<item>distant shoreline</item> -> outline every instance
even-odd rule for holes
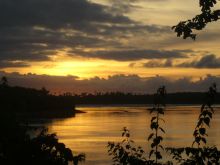
[[[154,95],[152,94],[145,94],[141,95],[136,94],[116,93],[105,93],[98,95],[92,94],[82,95],[78,95],[66,96],[70,99],[73,99],[75,104],[78,106],[87,105],[121,105],[119,104],[128,105],[133,105],[131,104],[138,105],[143,104],[148,105],[152,105],[154,102]],[[184,92],[182,93],[168,93],[166,96],[165,101],[167,105],[200,105],[203,103],[205,96],[206,98],[206,93],[202,92]],[[220,97],[220,93],[217,93],[216,97],[215,104],[220,104],[220,99],[216,99]]]
[[[134,104],[136,103],[132,104],[133,103],[129,104],[123,104],[117,103],[119,104],[79,104],[75,105],[79,108],[84,107],[151,107],[154,105],[152,104]],[[192,106],[199,107],[202,105],[200,104],[166,104],[167,107],[172,106]],[[212,106],[216,107],[220,107],[220,104],[215,104]]]

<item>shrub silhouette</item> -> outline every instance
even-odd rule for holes
[[[1,85],[4,86],[8,86],[8,81],[6,77],[4,75],[1,79]]]
[[[0,126],[1,130],[0,139],[0,165],[13,165],[17,164],[28,165],[67,165],[70,163],[77,165],[79,161],[85,160],[85,154],[74,155],[70,149],[65,146],[65,144],[59,142],[56,134],[48,134],[46,128],[41,128],[41,132],[34,137],[31,137],[29,131],[39,131],[40,127],[36,130],[25,125],[22,125],[16,122],[16,120],[11,115],[1,114]]]
[[[198,121],[193,134],[194,138],[194,140],[192,144],[192,147],[180,148],[167,148],[167,150],[173,157],[180,164],[189,165],[193,164],[198,165],[203,165],[220,164],[220,151],[215,146],[209,147],[206,146],[207,141],[206,137],[208,136],[207,133],[207,128],[210,127],[210,122],[212,118],[214,111],[213,104],[215,100],[216,92],[217,94],[216,84],[213,84],[209,89],[209,90],[206,95],[204,102],[201,107],[201,112],[199,116]],[[197,148],[194,148],[194,144],[197,144]],[[203,142],[203,146],[201,146],[202,144]]]
[[[58,165],[67,165],[71,164],[76,165],[81,161],[85,160],[85,154],[81,154],[77,155],[73,154],[71,150],[58,140],[56,134],[49,134],[45,128],[34,128],[24,124],[17,116],[16,111],[22,111],[21,106],[17,106],[20,102],[25,101],[28,97],[33,96],[30,100],[34,98],[38,99],[43,97],[48,101],[48,93],[46,89],[44,88],[40,91],[32,89],[15,88],[8,86],[8,82],[6,77],[3,77],[0,87],[0,137],[0,165]],[[18,94],[23,94],[23,97],[17,97]],[[33,136],[31,132],[38,135]],[[20,98],[17,100],[15,99]]]
[[[207,139],[206,141],[207,133],[207,129],[210,125],[211,120],[214,112],[213,106],[217,92],[216,84],[213,84],[208,91],[201,107],[201,112],[199,116],[198,121],[193,134],[194,140],[191,147],[175,148],[166,148],[166,151],[171,155],[173,159],[167,162],[159,162],[158,160],[162,159],[162,155],[158,148],[164,150],[164,148],[161,144],[163,137],[158,134],[160,130],[162,134],[166,132],[161,127],[159,123],[160,119],[162,121],[164,120],[159,116],[164,114],[165,104],[164,100],[166,91],[164,86],[160,87],[155,95],[155,103],[152,109],[150,109],[152,114],[154,112],[155,116],[152,117],[150,127],[154,132],[149,135],[148,140],[152,140],[151,146],[151,150],[149,154],[149,158],[146,157],[146,154],[141,147],[135,147],[134,141],[130,139],[130,134],[128,129],[126,128],[123,129],[122,137],[124,138],[121,142],[117,143],[113,142],[109,142],[108,145],[109,150],[108,151],[109,155],[113,157],[114,164],[133,165],[167,165],[177,164],[184,165],[206,165],[220,164],[220,151],[215,146],[211,147],[206,147]],[[150,157],[154,154],[154,159],[150,161]],[[196,149],[193,145],[197,144]]]
[[[2,79],[0,85],[0,95],[1,107],[0,111],[7,111],[11,113],[15,113],[18,115],[22,116],[24,118],[60,118],[71,117],[75,115],[76,111],[75,112],[75,107],[74,98],[70,98],[65,96],[61,96],[51,95],[47,89],[43,87],[43,88],[39,90],[37,89],[28,88],[13,86],[8,85],[8,81],[6,77],[2,77]]]
[[[113,158],[114,165],[118,165],[121,164],[125,165],[130,164],[144,165],[147,163],[151,164],[150,163],[150,161],[146,161],[146,159],[144,156],[144,150],[139,146],[140,147],[136,147],[134,141],[130,139],[130,135],[129,131],[125,126],[123,129],[122,135],[123,139],[120,143],[108,142],[108,148],[109,148],[108,152]]]
[[[151,146],[151,150],[149,154],[149,157],[150,159],[153,153],[155,156],[155,162],[153,161],[156,165],[157,164],[159,159],[162,159],[162,156],[160,151],[158,150],[160,149],[164,150],[163,146],[161,144],[163,137],[159,135],[159,131],[163,133],[165,133],[164,129],[160,126],[160,122],[162,121],[163,123],[164,121],[160,116],[160,115],[164,115],[165,104],[164,99],[166,94],[166,90],[164,86],[163,86],[158,89],[156,94],[155,95],[155,101],[154,106],[151,110],[150,113],[155,113],[155,116],[152,117],[151,122],[150,128],[154,131],[154,132],[149,135],[148,140],[152,140]]]
[[[161,86],[163,87],[158,88],[156,95],[155,93],[154,105],[152,109],[150,109],[150,113],[156,115],[152,117],[150,127],[154,132],[149,135],[148,140],[152,140],[151,146],[151,150],[148,157],[146,154],[142,148],[143,147],[136,147],[134,141],[130,139],[130,135],[129,130],[125,127],[123,130],[122,136],[124,139],[119,143],[109,142],[108,145],[109,150],[108,151],[109,155],[113,157],[114,164],[116,165],[120,164],[127,165],[150,165],[163,164],[158,162],[158,160],[163,158],[162,157],[160,150],[159,152],[160,149],[164,150],[164,148],[161,144],[163,138],[160,134],[159,136],[159,131],[163,133],[165,133],[164,129],[160,126],[160,121],[165,121],[159,116],[164,114],[165,104],[164,97],[165,99],[166,91],[165,86]],[[154,153],[154,158],[153,160],[149,159],[151,158]],[[166,162],[168,163],[163,163],[166,164],[170,164],[170,162]]]

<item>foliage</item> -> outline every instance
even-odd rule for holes
[[[139,147],[135,147],[135,145],[134,141],[130,139],[130,134],[129,130],[125,127],[123,130],[122,136],[123,140],[119,143],[109,142],[108,145],[109,150],[108,151],[109,155],[113,157],[114,164],[117,165],[121,164],[126,165],[153,165],[168,164],[172,164],[171,162],[163,163],[159,163],[158,160],[163,158],[161,154],[160,149],[164,150],[163,146],[161,144],[163,137],[158,133],[165,133],[164,129],[160,126],[160,121],[164,121],[160,116],[160,115],[164,115],[165,104],[164,100],[166,93],[165,87],[163,86],[157,90],[157,92],[154,97],[154,105],[152,109],[150,111],[151,114],[155,114],[156,115],[152,117],[150,127],[152,129],[153,133],[150,134],[148,138],[149,142],[150,140],[152,141],[151,146],[151,150],[149,154],[146,158],[146,154],[140,145]],[[156,159],[152,160],[151,159],[152,155],[154,155]]]
[[[3,87],[8,86],[8,81],[6,77],[4,75],[1,79],[1,84]]]
[[[166,94],[166,91],[164,86],[163,86],[158,89],[156,94],[155,95],[155,103],[153,108],[152,108],[150,113],[155,113],[155,117],[154,115],[151,120],[151,124],[150,126],[151,128],[154,132],[149,135],[148,140],[148,141],[150,140],[152,141],[151,146],[151,150],[149,154],[149,157],[150,159],[153,153],[155,156],[155,163],[157,164],[159,159],[162,159],[162,155],[161,154],[160,149],[164,150],[163,145],[162,147],[161,143],[163,139],[163,138],[160,134],[159,136],[160,131],[161,133],[165,133],[164,129],[160,126],[160,121],[164,122],[164,121],[160,116],[160,115],[164,115],[164,111],[165,107],[164,98]]]
[[[35,156],[34,160],[30,160],[35,162],[32,163],[39,164],[43,164],[41,163],[48,164],[53,164],[68,165],[69,162],[71,162],[75,165],[77,165],[79,161],[83,161],[85,160],[85,156],[84,154],[80,154],[75,156],[73,155],[71,150],[70,149],[65,147],[65,144],[58,142],[58,140],[56,134],[47,134],[47,130],[44,129],[37,137],[30,140],[31,146],[31,154]]]
[[[165,103],[165,99],[166,91],[164,86],[160,87],[155,95],[155,102],[154,107],[150,110],[154,115],[151,120],[151,124],[150,126],[153,131],[154,132],[149,135],[148,140],[152,141],[151,146],[151,150],[148,157],[145,156],[147,155],[141,147],[135,147],[134,142],[130,138],[130,134],[128,129],[124,127],[122,135],[123,139],[120,143],[109,142],[108,146],[109,150],[108,151],[109,155],[113,157],[114,164],[117,165],[123,164],[124,165],[158,165],[170,165],[174,164],[187,165],[207,165],[220,164],[220,151],[215,146],[211,147],[206,146],[207,140],[207,129],[210,125],[210,122],[212,118],[214,111],[213,105],[216,97],[217,91],[216,84],[213,84],[209,89],[203,101],[201,108],[201,112],[199,116],[198,121],[193,134],[194,138],[193,142],[192,147],[175,148],[166,148],[166,151],[172,156],[172,160],[165,163],[159,161],[162,157],[161,150],[164,150],[164,148],[161,144],[163,138],[160,133],[166,133],[160,125],[160,121],[164,121],[161,117],[161,115],[164,115]],[[153,154],[155,158],[152,160],[150,159]],[[194,148],[194,144],[198,144],[196,148]]]
[[[212,118],[214,111],[212,105],[213,105],[216,93],[217,93],[216,84],[213,84],[209,89],[208,94],[207,92],[206,98],[204,102],[201,107],[201,112],[198,119],[198,123],[197,124],[194,132],[193,135],[195,139],[193,143],[194,146],[194,143],[197,143],[198,147],[200,146],[201,142],[205,143],[206,145],[206,136],[208,136],[206,132],[206,128],[210,126],[210,122]]]
[[[220,164],[220,151],[214,146],[212,147],[194,148],[190,147],[180,148],[167,148],[167,151],[171,153],[173,157],[174,161],[175,159],[177,163],[175,164],[186,165],[215,165]]]
[[[20,105],[25,102],[31,105],[30,101],[34,102],[33,106],[40,107],[36,103],[41,99],[45,99],[43,103],[47,103],[49,97],[48,92],[44,87],[42,90],[29,89],[16,87],[10,87],[8,84],[7,78],[3,76],[0,86],[0,131],[1,129],[0,138],[0,165],[14,165],[18,164],[25,165],[70,165],[70,164],[77,165],[81,161],[85,160],[85,154],[81,154],[77,155],[73,154],[71,150],[65,146],[65,144],[59,142],[56,134],[49,134],[45,128],[34,128],[24,124],[24,123],[21,119],[17,117],[17,111],[21,112],[22,110]],[[35,101],[34,99],[40,99]],[[32,134],[36,134],[35,136]]]
[[[5,165],[12,165],[16,164],[29,165],[66,165],[70,164],[77,165],[79,161],[85,160],[85,154],[74,155],[70,149],[65,146],[65,144],[59,142],[56,134],[49,134],[45,128],[32,128],[28,126],[19,124],[16,119],[9,114],[1,114],[0,127],[1,131],[0,138],[0,164]],[[29,131],[35,132],[40,131],[35,137],[31,137]]]
[[[201,107],[201,112],[199,116],[197,124],[193,134],[194,138],[194,143],[193,141],[192,147],[180,148],[167,148],[167,151],[170,152],[174,159],[177,160],[180,164],[187,165],[189,164],[202,165],[220,164],[220,152],[215,146],[213,147],[206,147],[207,139],[205,138],[209,135],[207,135],[207,127],[211,126],[210,125],[210,122],[212,118],[214,112],[213,105],[217,91],[216,86],[216,84],[213,84],[209,89],[209,90],[204,101],[204,105],[203,103]],[[193,148],[194,144],[197,144],[197,148]],[[202,142],[204,144],[202,148],[201,146]],[[187,158],[182,158],[185,157]]]
[[[57,96],[49,94],[49,91],[45,88],[40,89],[36,89],[20,87],[15,86],[15,87],[9,85],[8,81],[6,77],[2,77],[2,79],[0,85],[0,94],[1,108],[0,110],[9,111],[12,113],[16,113],[21,116],[26,118],[27,117],[35,118],[39,117],[46,118],[57,118],[70,117],[74,116],[76,111],[74,111],[75,109],[74,98],[70,98],[63,96]]]
[[[190,20],[184,21],[179,22],[177,25],[172,27],[172,29],[176,32],[178,37],[182,37],[181,36],[185,39],[189,37],[193,39],[194,41],[196,38],[196,34],[192,31],[195,30],[201,30],[206,27],[206,26],[208,23],[216,21],[220,19],[220,10],[213,10],[213,7],[216,6],[218,0],[200,0],[199,2],[201,9],[201,14],[196,15],[195,17]]]
[[[124,164],[122,165],[130,164],[134,164],[143,165],[148,164],[145,157],[144,156],[144,150],[140,147],[135,147],[134,141],[130,139],[130,135],[129,130],[125,127],[124,126],[122,134],[123,140],[119,143],[109,142],[108,145],[109,151],[108,149],[109,156],[110,154],[113,158],[114,165],[115,165]]]

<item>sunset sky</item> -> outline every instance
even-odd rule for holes
[[[211,81],[220,82],[220,21],[209,24],[204,30],[197,32],[198,36],[196,42],[188,39],[177,38],[171,27],[180,21],[190,19],[201,12],[197,0],[101,0],[0,0],[0,75],[6,75],[13,85],[19,85],[31,87],[40,87],[45,86],[49,89],[55,92],[71,91],[72,92],[116,91],[135,92],[153,92],[153,88],[161,84],[167,85],[170,91],[180,91],[201,90],[208,86]],[[219,2],[215,8],[220,8]]]

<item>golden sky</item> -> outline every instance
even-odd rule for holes
[[[0,70],[8,73],[17,72],[21,74],[25,74],[29,73],[41,75],[65,76],[70,75],[76,76],[80,79],[89,79],[93,77],[107,78],[112,75],[137,75],[141,77],[150,77],[158,75],[175,79],[186,77],[190,77],[193,79],[198,79],[209,74],[216,76],[220,76],[220,34],[219,29],[220,21],[208,25],[204,30],[197,32],[198,36],[196,42],[188,39],[177,38],[171,27],[180,21],[189,19],[200,13],[198,1],[186,0],[95,0],[64,0],[66,1],[57,0],[54,4],[52,0],[39,0],[38,2],[30,0],[23,0],[19,2],[12,0],[8,0],[12,3],[3,2],[0,17],[3,23],[0,26],[1,41],[0,52]],[[215,6],[220,9],[220,2]]]

